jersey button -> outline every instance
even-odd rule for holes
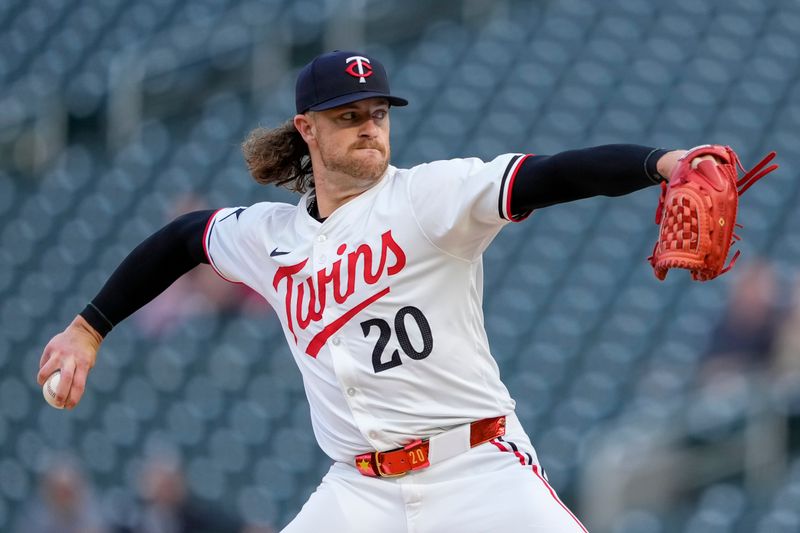
[[[341,342],[339,337],[334,337],[332,340],[332,344],[336,346],[338,346],[340,343]]]
[[[327,238],[326,235],[322,234],[320,234],[317,238],[317,242],[321,242],[319,243],[325,242]]]
[[[368,435],[371,439],[375,439],[378,437],[378,433],[375,431],[370,431],[368,434]]]
[[[356,389],[352,387],[351,387],[347,389],[347,394],[352,397],[356,395]]]

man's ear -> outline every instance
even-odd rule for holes
[[[306,143],[308,143],[315,138],[315,131],[311,117],[307,114],[296,114],[293,120],[294,126],[301,135]]]

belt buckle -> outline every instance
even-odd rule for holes
[[[385,478],[394,478],[404,476],[410,469],[397,473],[391,474],[384,472],[380,458],[383,452],[377,452],[375,456],[376,465],[376,469],[380,477]]]

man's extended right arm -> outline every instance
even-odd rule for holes
[[[203,239],[206,226],[214,211],[209,210],[190,213],[179,217],[145,240],[128,255],[110,277],[97,295],[64,331],[52,338],[43,351],[37,380],[41,385],[55,370],[61,370],[61,380],[56,396],[56,401],[68,408],[73,408],[79,401],[83,393],[88,372],[94,365],[99,347],[103,339],[114,326],[151,301],[184,274],[199,264],[208,262],[203,245]]]

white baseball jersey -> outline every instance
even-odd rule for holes
[[[311,192],[305,194],[296,206],[280,203],[259,203],[246,208],[228,208],[217,211],[207,225],[204,241],[211,265],[225,279],[246,284],[261,294],[276,310],[295,360],[302,373],[315,435],[323,451],[336,461],[351,461],[356,454],[400,447],[415,439],[431,436],[453,426],[513,412],[514,402],[500,379],[498,368],[489,350],[482,312],[482,252],[510,219],[510,193],[516,172],[526,156],[506,153],[487,163],[475,158],[432,162],[407,169],[390,168],[375,186],[334,211],[323,223],[316,220],[306,210]]]

